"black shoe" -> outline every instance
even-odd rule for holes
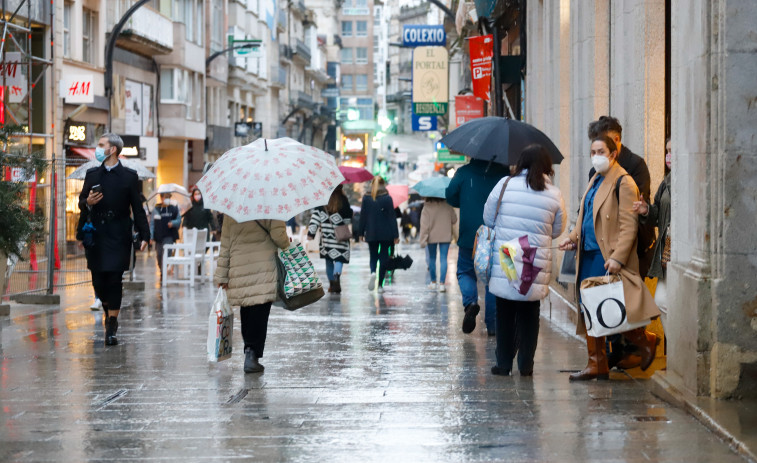
[[[473,303],[466,306],[465,310],[465,314],[462,326],[463,333],[468,334],[474,331],[476,324],[476,317],[480,311],[480,307],[477,303]]]
[[[533,376],[533,370],[529,370],[531,371],[520,371],[520,376],[523,377],[529,377]]]
[[[111,346],[119,344],[116,335],[118,327],[118,321],[117,317],[108,317],[106,324],[105,339],[105,345]]]
[[[244,373],[259,373],[264,371],[264,366],[259,363],[257,357],[252,349],[245,349]]]
[[[491,372],[493,375],[504,376],[510,376],[510,371],[509,369],[505,369],[498,366],[494,366],[491,368]]]

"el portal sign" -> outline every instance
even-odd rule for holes
[[[443,25],[435,25],[431,26],[427,25],[405,25],[403,28],[403,47],[436,46],[446,46],[446,33]]]
[[[412,75],[412,112],[417,115],[443,115],[447,113],[448,103],[448,70],[449,58],[447,48],[440,46],[418,47],[413,50]]]

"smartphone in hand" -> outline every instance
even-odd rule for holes
[[[99,184],[92,186],[91,191],[94,193],[102,193],[102,186]]]

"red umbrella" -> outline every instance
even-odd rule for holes
[[[339,169],[345,178],[342,184],[356,183],[360,183],[372,180],[374,176],[371,172],[364,168],[359,167],[339,166]]]
[[[409,195],[409,189],[408,185],[398,185],[387,185],[386,188],[393,201],[395,208],[408,199]]]

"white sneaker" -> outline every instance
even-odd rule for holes
[[[90,309],[94,311],[96,311],[102,309],[103,306],[101,300],[98,298],[97,297],[95,301],[90,307]]]
[[[371,291],[375,290],[376,286],[376,273],[371,273],[369,279],[368,287],[369,291]]]
[[[383,287],[379,287],[377,290],[378,295],[379,294],[383,294],[384,293],[384,289]]]
[[[445,293],[446,291],[446,285],[442,283],[440,283],[439,286],[439,292],[441,293]]]
[[[432,291],[436,291],[437,289],[437,284],[434,282],[428,284],[427,288]]]

